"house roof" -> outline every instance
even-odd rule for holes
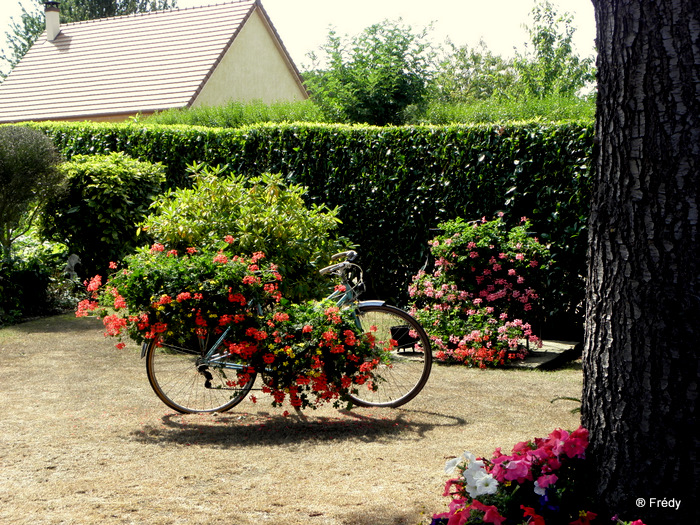
[[[279,44],[293,74],[300,80],[299,74],[258,0],[241,0],[233,2],[204,7],[153,12],[60,25],[62,29],[54,41],[48,41],[44,32],[7,78],[0,86],[0,122],[15,122],[31,120],[106,118],[190,105],[253,11],[259,9]]]

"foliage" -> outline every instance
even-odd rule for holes
[[[95,311],[103,320],[107,335],[121,337],[125,332],[138,342],[151,340],[163,334],[182,342],[195,337],[219,336],[229,327],[224,344],[230,354],[249,367],[237,372],[236,383],[243,385],[250,379],[251,369],[261,374],[264,382],[263,391],[271,394],[275,406],[281,405],[287,396],[295,408],[313,408],[331,400],[335,406],[348,402],[347,394],[364,385],[371,385],[380,379],[373,373],[386,351],[376,346],[372,334],[359,333],[350,310],[340,310],[332,304],[320,303],[290,304],[283,298],[277,286],[284,281],[275,264],[266,262],[263,252],[256,252],[250,257],[236,256],[233,239],[227,236],[218,252],[189,248],[179,253],[157,244],[126,258],[126,268],[114,272],[103,287],[99,274],[86,283],[92,297],[81,302],[76,313],[79,317]]]
[[[593,58],[581,58],[573,52],[572,39],[575,29],[573,25],[573,17],[568,13],[559,14],[553,4],[548,0],[538,0],[531,13],[533,25],[528,28],[533,49],[523,54],[519,53],[514,63],[519,73],[519,86],[524,86],[527,96],[542,98],[555,94],[562,96],[574,96],[581,90],[594,82]]]
[[[378,348],[373,333],[362,333],[358,330],[351,309],[340,309],[331,302],[322,301],[283,305],[281,310],[268,316],[267,325],[272,329],[273,345],[268,345],[268,356],[262,355],[262,361],[253,360],[254,369],[261,370],[265,386],[262,391],[269,391],[273,396],[274,404],[279,407],[288,393],[290,403],[296,408],[314,407],[319,403],[333,400],[337,408],[343,400],[349,408],[347,392],[357,394],[360,388],[375,389],[382,378],[374,372],[392,348]],[[270,373],[270,364],[274,372]]]
[[[199,165],[192,167],[194,184],[191,189],[170,190],[156,199],[142,227],[152,238],[169,248],[181,250],[194,245],[211,248],[225,235],[233,235],[233,247],[240,253],[264,252],[277,263],[281,272],[291,277],[283,284],[284,296],[296,302],[320,297],[325,292],[325,285],[319,281],[317,271],[326,265],[332,255],[347,248],[350,244],[347,239],[330,236],[338,224],[338,208],[330,209],[323,204],[306,206],[303,198],[307,193],[307,189],[298,184],[286,183],[280,175],[265,174],[246,180],[243,176],[231,174],[227,176],[224,168],[214,169]]]
[[[73,22],[127,15],[137,13],[143,13],[153,11],[171,9],[177,7],[177,0],[61,0],[60,9],[62,20],[69,22]]]
[[[312,54],[316,69],[304,73],[305,83],[315,101],[331,121],[344,122],[358,122],[378,125],[399,124],[405,122],[405,115],[411,106],[418,106],[422,104],[426,95],[433,54],[426,40],[428,29],[414,33],[411,27],[403,26],[400,21],[386,21],[371,26],[353,38],[340,38],[332,29],[322,50],[326,69],[321,69],[318,58]]]
[[[595,98],[566,97],[552,95],[545,98],[527,98],[505,99],[489,98],[460,103],[450,103],[446,102],[438,103],[432,102],[428,104],[418,123],[439,125],[460,124],[505,124],[509,122],[539,121],[544,122],[560,122],[581,120],[592,121],[595,115]]]
[[[38,37],[45,30],[45,25],[43,17],[36,4],[29,11],[22,3],[21,8],[21,13],[19,22],[12,18],[9,27],[10,30],[5,33],[6,39],[9,45],[9,50],[2,49],[0,52],[0,63],[4,63],[0,71],[0,80],[4,80],[8,76],[8,71],[12,69],[27,52]]]
[[[242,339],[249,327],[259,325],[249,304],[255,304],[268,311],[281,297],[276,282],[282,278],[270,264],[258,262],[264,256],[258,253],[248,259],[237,256],[230,260],[223,252],[226,243],[221,241],[221,251],[205,252],[191,247],[179,253],[175,250],[166,250],[163,245],[156,243],[149,249],[143,248],[124,259],[124,269],[113,272],[103,287],[100,274],[85,282],[92,298],[81,301],[78,308],[78,317],[97,309],[107,328],[107,335],[121,336],[122,329],[126,329],[130,337],[139,343],[152,339],[161,333],[170,332],[184,341],[192,334],[204,336],[229,323],[236,325]],[[271,281],[269,286],[256,274],[258,270],[268,275]],[[111,315],[101,308],[109,308],[117,312]],[[119,266],[113,262],[109,267],[115,271]],[[228,315],[220,326],[219,317]]]
[[[61,0],[59,6],[61,23],[68,23],[156,10],[168,9],[176,7],[176,0]],[[0,62],[4,62],[11,69],[17,64],[45,29],[44,13],[36,0],[30,0],[31,5],[29,9],[21,5],[22,12],[19,23],[13,19],[10,25],[10,30],[5,33],[10,46],[9,54],[4,49],[0,58]],[[7,74],[0,71],[0,78],[5,78]]]
[[[185,108],[168,110],[156,113],[143,119],[144,122],[170,125],[177,124],[212,127],[223,127],[234,128],[264,122],[318,122],[323,121],[324,117],[319,107],[309,100],[292,102],[278,102],[267,104],[260,101],[246,102],[230,101],[222,106]]]
[[[494,54],[490,51],[482,39],[476,47],[458,46],[448,41],[449,50],[441,60],[430,85],[431,103],[473,103],[477,101],[486,99],[501,100],[508,97],[508,92],[513,90],[519,79],[513,61]]]
[[[523,323],[538,296],[533,287],[538,285],[537,272],[547,267],[548,249],[526,233],[530,225],[523,217],[523,224],[508,230],[500,217],[491,221],[483,220],[469,223],[459,219],[438,225],[443,232],[430,242],[435,269],[430,275],[422,270],[414,278],[408,292],[413,299],[412,312],[426,329],[436,350],[435,357],[441,361],[462,363],[483,368],[500,366],[525,356],[526,352],[519,347],[519,340],[524,339],[536,344],[540,343],[528,323]]]
[[[531,13],[532,25],[527,27],[530,38],[523,52],[516,50],[516,58],[506,58],[492,53],[482,41],[477,47],[464,46],[458,47],[451,43],[444,55],[430,84],[430,104],[439,111],[446,111],[439,105],[446,102],[448,106],[475,103],[488,100],[490,106],[497,106],[507,101],[529,102],[552,97],[563,99],[573,99],[592,90],[595,78],[592,57],[581,58],[574,50],[572,43],[575,30],[572,15],[566,12],[560,15],[549,0],[538,0]],[[423,121],[436,123],[428,113],[422,116]],[[550,114],[544,118],[553,118]]]
[[[557,122],[593,120],[595,113],[595,97],[567,97],[552,95],[545,98],[515,98],[511,99],[492,97],[461,102],[443,101],[431,96],[419,111],[405,112],[405,124],[424,125],[473,124],[503,124],[528,121]],[[134,120],[151,125],[156,124],[235,128],[261,123],[329,123],[333,122],[313,101],[308,100],[301,102],[274,103],[267,105],[258,102],[248,103],[230,102],[224,106],[172,109]]]
[[[283,173],[287,180],[307,187],[306,203],[339,206],[340,233],[358,244],[366,271],[367,295],[406,305],[409,280],[425,263],[432,227],[468,212],[471,217],[494,216],[499,210],[505,212],[504,220],[512,223],[524,215],[530,218],[533,230],[550,249],[555,264],[548,271],[545,328],[564,332],[549,337],[570,337],[580,328],[586,257],[586,228],[591,190],[589,171],[593,140],[591,120],[560,123],[527,122],[503,125],[384,127],[308,124],[263,125],[232,129],[104,123],[44,123],[30,124],[50,135],[67,158],[78,153],[122,150],[135,157],[154,161],[167,159],[169,186],[188,186],[192,182],[185,174],[187,165],[195,161],[229,165],[233,171],[253,176],[264,172]]]
[[[43,233],[49,238],[67,244],[71,251],[80,257],[85,275],[92,275],[105,270],[110,261],[117,261],[135,250],[139,243],[136,226],[145,216],[151,202],[160,191],[164,180],[164,169],[162,165],[133,159],[122,153],[114,153],[107,155],[77,155],[60,167],[67,179],[67,192],[45,205],[41,221]]]
[[[53,199],[61,192],[63,176],[57,168],[61,160],[51,140],[38,130],[20,126],[1,126],[0,131],[0,211],[0,258],[9,256],[12,243],[19,237],[28,232],[41,206]]]
[[[457,477],[447,481],[444,494],[452,499],[448,511],[433,515],[432,525],[446,525],[492,523],[500,525],[529,524],[540,525],[553,524],[588,525],[599,516],[588,509],[598,507],[590,498],[590,481],[587,477],[585,454],[588,444],[588,432],[583,426],[570,433],[560,429],[555,430],[546,437],[519,443],[514,446],[510,455],[505,455],[497,447],[491,459],[478,458],[466,451],[459,457],[447,461],[445,468],[447,475],[457,471]],[[626,525],[644,525],[640,519]],[[617,517],[612,517],[613,522],[623,524]]]
[[[0,325],[16,323],[31,317],[53,314],[73,307],[77,301],[75,298],[79,291],[68,275],[66,264],[68,257],[67,246],[57,243],[52,243],[40,240],[34,231],[17,239],[11,256],[4,259],[0,258]]]

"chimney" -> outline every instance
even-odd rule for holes
[[[47,41],[53,42],[57,37],[60,31],[60,24],[59,1],[47,1],[44,3],[45,7],[45,15],[46,25]]]

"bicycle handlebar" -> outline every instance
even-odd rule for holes
[[[351,266],[350,262],[345,261],[344,262],[338,263],[321,269],[319,272],[321,275],[325,275],[333,272],[340,269]]]
[[[331,257],[331,262],[338,259],[345,258],[345,261],[328,266],[319,270],[320,275],[325,275],[353,265],[349,262],[352,261],[357,257],[357,252],[351,250],[347,250],[349,251],[341,252],[336,254]]]
[[[357,257],[357,253],[353,250],[350,250],[338,253],[337,253],[331,257],[331,261],[333,261],[341,258],[345,258],[346,261],[352,261]]]

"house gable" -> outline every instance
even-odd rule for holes
[[[276,35],[265,13],[258,6],[251,14],[211,75],[191,104],[193,107],[217,105],[229,100],[246,101],[261,100],[264,104],[283,100],[305,100],[308,96],[297,71]]]

